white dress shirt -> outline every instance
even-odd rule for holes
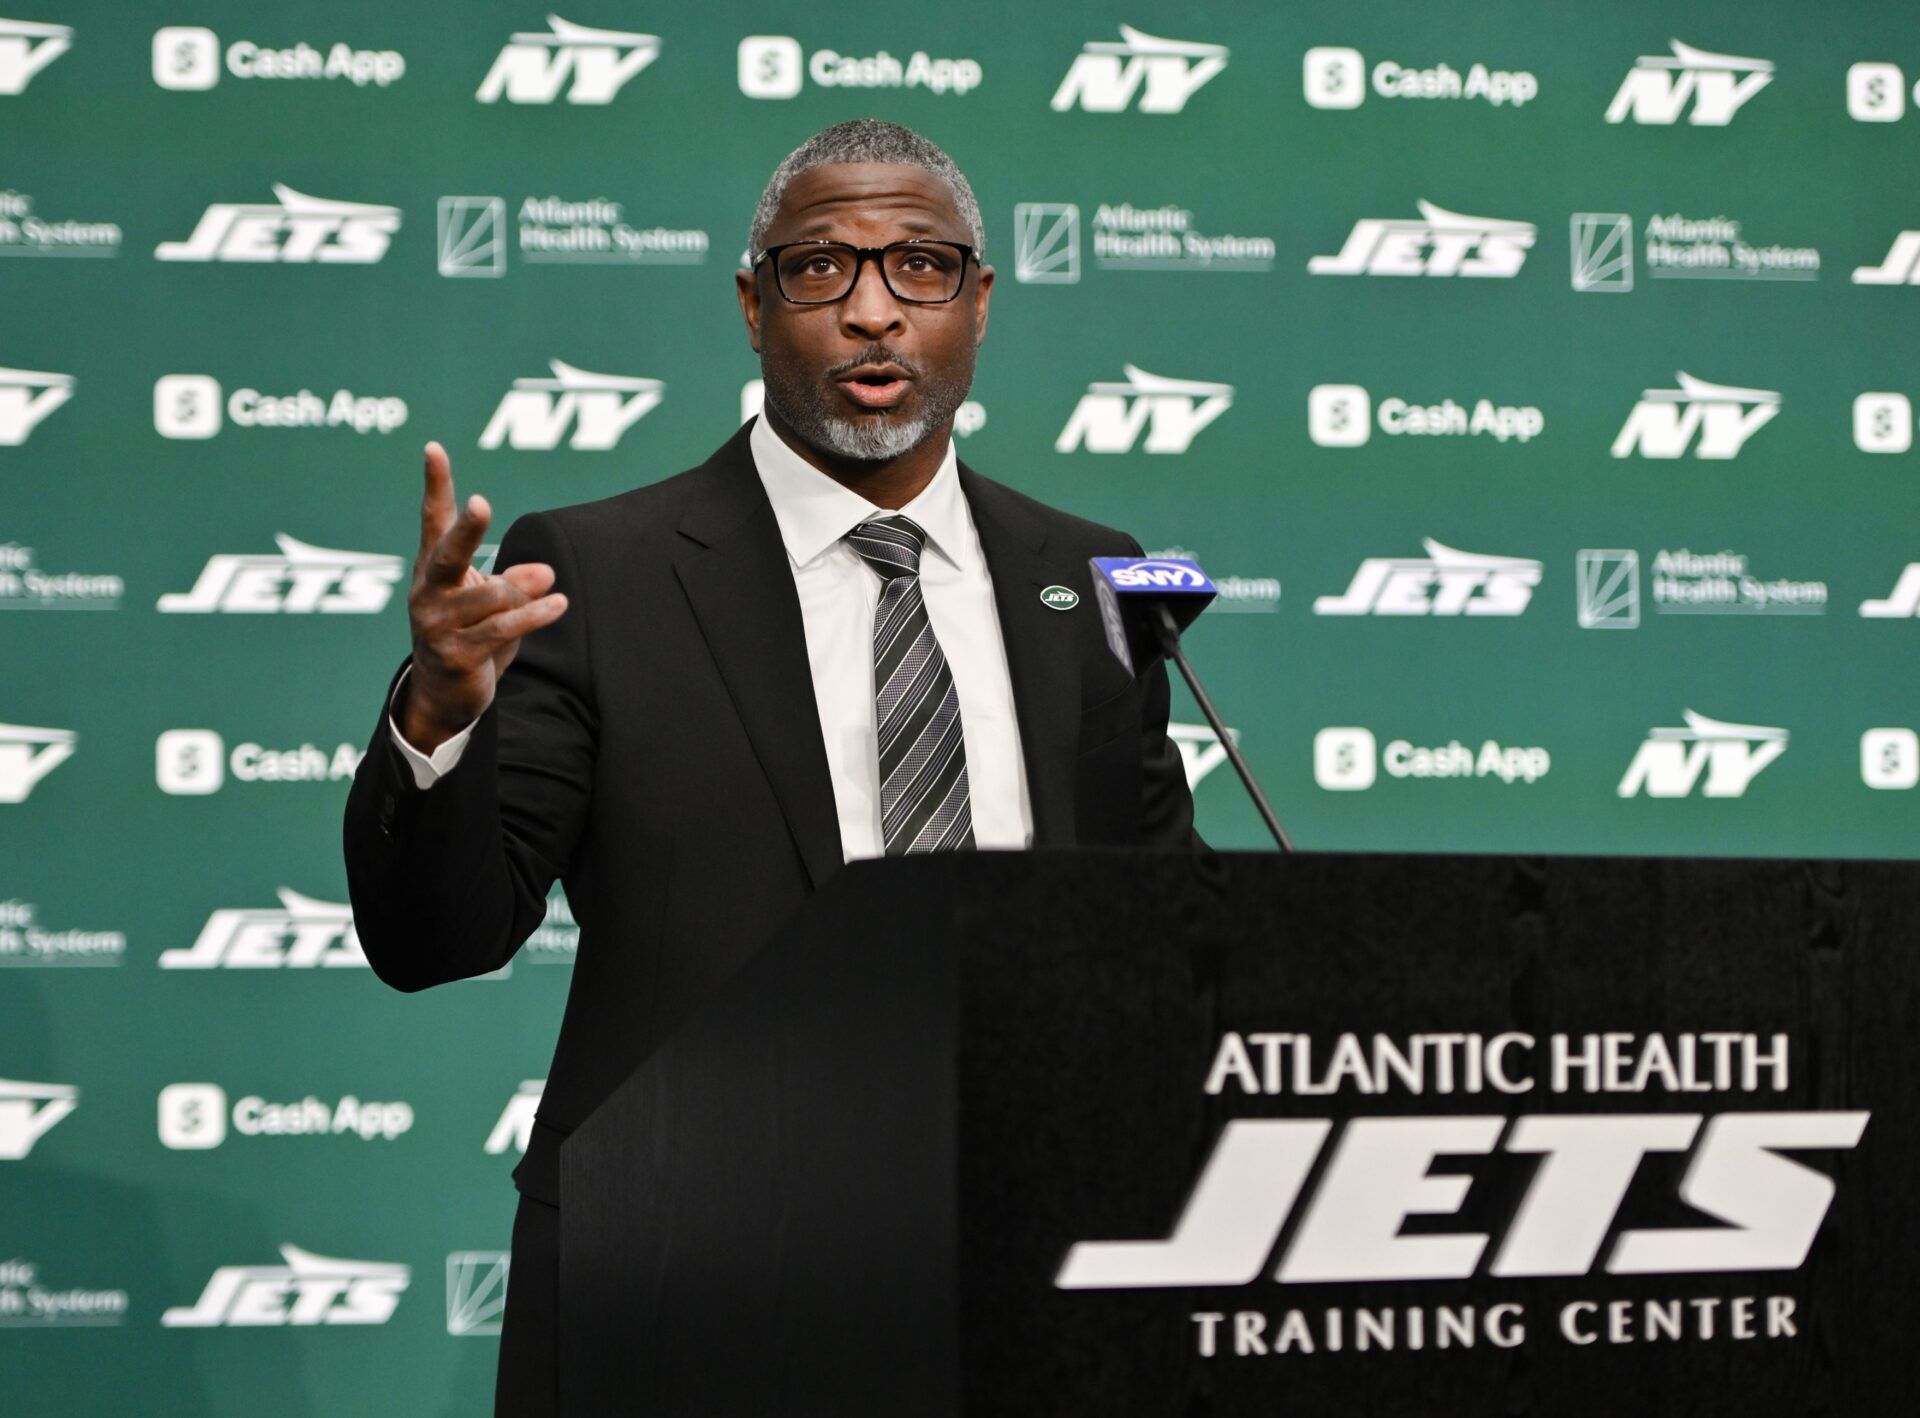
[[[871,634],[883,581],[843,539],[856,525],[886,512],[805,462],[760,418],[750,433],[750,450],[777,520],[798,594],[817,709],[836,805],[844,861],[884,855],[874,705]],[[990,578],[949,442],[941,465],[928,486],[899,511],[926,532],[919,575],[926,612],[950,668],[960,705],[976,845],[982,849],[1030,847],[1032,816],[1008,669]],[[406,742],[390,713],[390,732],[424,791],[457,764],[471,735],[471,724],[427,756]]]

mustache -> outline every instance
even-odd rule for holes
[[[897,366],[910,377],[917,378],[923,373],[918,366],[903,355],[881,344],[874,344],[864,348],[854,357],[827,370],[826,378],[831,381],[864,365],[889,363]]]

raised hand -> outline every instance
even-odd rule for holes
[[[516,655],[522,636],[557,620],[567,607],[566,595],[551,590],[556,574],[547,563],[522,563],[493,576],[480,573],[471,564],[492,517],[487,500],[475,493],[457,511],[448,454],[440,444],[430,441],[425,448],[425,488],[421,511],[421,541],[407,598],[414,656],[404,703],[397,710],[401,731],[412,746],[428,753],[482,714],[493,699],[498,680]]]

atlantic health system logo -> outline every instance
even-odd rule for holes
[[[446,1331],[452,1336],[496,1336],[501,1333],[510,1271],[511,1253],[500,1251],[460,1251],[449,1254],[446,1263]]]
[[[25,968],[113,968],[125,962],[128,936],[122,931],[47,925],[40,917],[40,909],[34,902],[15,898],[0,900],[0,969]]]
[[[1625,213],[1573,213],[1570,222],[1570,248],[1572,267],[1572,286],[1575,291],[1630,292],[1634,285],[1634,243],[1632,217]]]
[[[1192,210],[1172,203],[1147,207],[1122,202],[1097,204],[1090,218],[1093,266],[1106,270],[1200,272],[1218,274],[1267,272],[1272,269],[1278,247],[1271,237],[1205,232]],[[1022,283],[1071,284],[1080,281],[1082,212],[1078,203],[1024,202],[1015,205],[1015,278]]]
[[[627,220],[626,204],[601,197],[579,200],[550,196],[526,196],[516,204],[512,243],[523,261],[534,264],[577,265],[676,265],[705,263],[711,243],[706,230],[634,225]],[[437,267],[442,276],[458,278],[498,278],[508,273],[508,204],[499,196],[442,196],[437,203]]]
[[[1678,211],[1657,212],[1645,219],[1643,255],[1648,275],[1658,279],[1730,281],[1818,281],[1823,256],[1817,247],[1764,242],[1749,234],[1743,221],[1721,214],[1703,218]],[[1576,291],[1627,292],[1634,288],[1634,220],[1628,214],[1579,212],[1571,217],[1572,285]]]
[[[1728,616],[1740,618],[1825,615],[1831,590],[1824,580],[1763,576],[1751,556],[1736,550],[1697,552],[1683,548],[1659,548],[1651,558],[1651,603],[1656,616]],[[1632,549],[1581,549],[1577,561],[1578,624],[1585,629],[1632,629],[1641,625],[1641,556]]]
[[[118,223],[66,217],[49,218],[36,212],[34,195],[9,186],[0,190],[0,257],[27,256],[78,258],[117,258],[125,234]]]
[[[58,610],[117,610],[125,591],[125,580],[117,574],[45,570],[36,565],[36,548],[11,540],[0,543],[0,611],[49,609]]]

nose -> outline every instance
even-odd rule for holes
[[[877,341],[889,333],[898,333],[904,329],[904,313],[900,302],[885,283],[878,259],[862,261],[857,273],[854,288],[840,305],[843,330],[866,341]]]

